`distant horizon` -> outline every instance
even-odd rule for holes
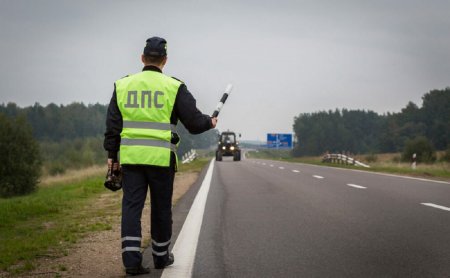
[[[345,110],[343,109],[354,111],[361,111],[374,112],[380,115],[384,115],[390,113],[396,113],[400,112],[404,108],[411,102],[415,104],[420,108],[422,107],[423,103],[423,96],[428,93],[434,90],[444,90],[450,88],[450,85],[443,88],[435,88],[431,89],[422,95],[420,99],[421,103],[417,103],[412,100],[407,101],[398,111],[388,111],[382,112],[364,108],[355,108],[339,107],[324,109],[308,112],[301,112],[298,114],[309,113],[324,112],[340,110],[339,111]],[[16,105],[20,108],[24,108],[31,107],[37,104],[45,107],[51,104],[54,104],[58,106],[67,106],[75,103],[82,104],[86,106],[93,105],[104,105],[108,106],[110,102],[104,103],[97,102],[95,103],[87,103],[83,101],[74,101],[67,103],[60,103],[50,102],[44,105],[37,101],[32,104],[24,106],[20,105],[13,101],[9,101],[7,102],[0,102],[0,105],[4,106],[12,103]],[[221,118],[219,114],[219,119]],[[202,111],[203,113],[208,114],[206,113]]]
[[[408,101],[405,106],[400,109],[400,111],[394,112],[391,111],[383,113],[380,113],[376,111],[365,109],[337,108],[324,110],[320,110],[311,112],[301,112],[296,115],[292,120],[292,124],[294,124],[294,119],[298,116],[304,114],[311,114],[325,112],[332,112],[337,111],[341,112],[345,110],[350,111],[355,111],[372,112],[380,116],[386,116],[394,114],[401,113],[401,110],[407,106],[412,101]],[[76,101],[66,104],[62,104],[50,103],[46,105],[43,105],[37,102],[35,104],[26,106],[19,106],[13,102],[4,103],[0,103],[0,106],[7,107],[8,104],[15,104],[19,109],[23,109],[30,108],[37,104],[44,108],[52,104],[58,107],[66,107],[72,104],[79,104],[88,107],[98,105],[103,106],[107,108],[109,104],[93,103],[85,103],[82,101]],[[288,132],[275,129],[271,129],[273,130],[268,131],[259,138],[249,138],[249,137],[239,140],[240,142],[252,145],[264,145],[267,141],[267,134],[275,133],[282,134],[290,134],[295,135],[294,130]],[[224,131],[229,130],[233,131],[237,133],[242,133],[237,130],[232,128],[220,129],[222,128],[215,128],[220,132]],[[446,87],[443,89],[433,89],[424,94],[421,98],[430,92],[437,90],[446,90],[450,89],[450,87]],[[423,99],[421,104],[413,103],[420,109],[423,105]],[[219,115],[219,120],[221,118]]]
[[[293,119],[301,113],[341,109],[373,111],[380,114],[397,113],[410,101],[420,106],[422,96],[431,90],[450,86],[448,75],[450,71],[450,28],[450,1],[370,1],[348,0],[336,2],[322,1],[269,0],[264,2],[253,0],[244,1],[230,0],[226,2],[201,0],[194,3],[165,1],[153,2],[137,0],[132,4],[122,1],[99,2],[42,0],[37,2],[18,0],[2,2],[0,12],[0,60],[0,103],[14,102],[20,107],[29,107],[35,103],[65,105],[75,102],[90,104],[108,104],[116,81],[126,75],[140,72],[143,67],[140,59],[147,37],[158,36],[167,39],[168,61],[162,72],[169,76],[175,76],[184,82],[197,101],[198,108],[205,114],[211,115],[228,83],[233,83],[233,90],[221,112],[217,129],[231,129],[241,132],[244,138],[263,138],[268,131],[291,132]],[[148,16],[148,10],[156,11],[158,16]]]

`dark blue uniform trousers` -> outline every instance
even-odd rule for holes
[[[122,240],[122,255],[123,263],[126,268],[139,266],[142,262],[141,243],[142,238],[141,229],[141,217],[147,194],[147,191],[150,187],[152,253],[155,264],[165,264],[168,258],[168,251],[172,234],[172,200],[173,186],[175,171],[173,165],[170,167],[164,167],[137,165],[123,165],[123,188],[121,232]]]

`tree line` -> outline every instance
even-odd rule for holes
[[[0,105],[0,112],[8,116],[13,117],[20,115],[24,115],[32,127],[34,137],[39,141],[53,141],[51,142],[80,138],[93,137],[102,135],[105,130],[105,123],[107,106],[99,104],[90,104],[86,106],[82,103],[73,103],[65,106],[52,103],[44,107],[37,103],[32,106],[21,108],[14,103],[9,103]]]
[[[106,153],[103,148],[103,135],[105,131],[105,125],[107,109],[107,105],[95,104],[72,103],[68,105],[58,105],[51,103],[44,107],[38,103],[31,106],[22,108],[13,103],[0,104],[0,151],[7,156],[8,163],[4,162],[0,166],[0,196],[7,196],[24,193],[31,188],[22,189],[11,181],[17,181],[23,177],[29,177],[25,184],[32,180],[36,181],[41,173],[53,175],[63,173],[68,169],[78,169],[106,162]],[[181,123],[176,127],[181,139],[177,152],[179,156],[187,152],[191,149],[208,148],[217,142],[218,130],[211,130],[199,135],[191,135]],[[33,160],[32,167],[27,166],[27,157]],[[15,172],[19,175],[7,174]],[[12,164],[8,161],[17,161]],[[6,177],[11,177],[10,181]],[[18,192],[14,192],[17,188]]]
[[[97,104],[91,104],[87,105],[75,102],[68,105],[57,105],[53,103],[43,106],[36,102],[33,106],[23,108],[19,107],[14,103],[0,104],[0,113],[12,117],[23,115],[32,127],[33,137],[42,142],[64,142],[81,138],[98,137],[103,137],[105,130],[105,125],[107,105]],[[207,148],[217,141],[218,132],[214,130],[198,135],[191,135],[180,122],[177,127],[177,130],[180,135],[181,139],[179,150],[181,154],[188,150],[198,148]]]
[[[293,128],[298,142],[293,151],[294,156],[311,155],[319,155],[327,152],[339,152],[343,151],[362,154],[367,153],[394,152],[401,152],[409,142],[425,139],[434,149],[443,150],[450,147],[450,87],[440,90],[433,90],[425,94],[422,98],[422,107],[417,106],[414,102],[409,102],[399,113],[388,113],[380,115],[372,111],[340,109],[308,113],[303,113],[294,118]]]

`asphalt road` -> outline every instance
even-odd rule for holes
[[[236,163],[226,158],[221,162],[215,163],[194,263],[193,277],[435,277],[450,277],[450,212],[444,209],[450,207],[450,184],[332,168],[264,160],[244,160]]]
[[[226,157],[223,162],[215,162],[205,208],[192,270],[192,277],[378,277],[450,277],[450,184],[374,173],[275,161],[249,159],[237,163]],[[199,180],[178,203],[174,209],[174,229],[173,240],[177,238],[199,190],[207,175],[205,168]],[[151,252],[148,248],[144,253],[145,265],[151,265]],[[168,273],[152,269],[151,277],[159,277]],[[184,269],[176,255],[173,270]],[[165,277],[186,277],[176,273]]]

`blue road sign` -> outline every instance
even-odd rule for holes
[[[291,148],[293,147],[292,138],[292,134],[286,134],[272,133],[268,133],[267,136],[267,148]]]

